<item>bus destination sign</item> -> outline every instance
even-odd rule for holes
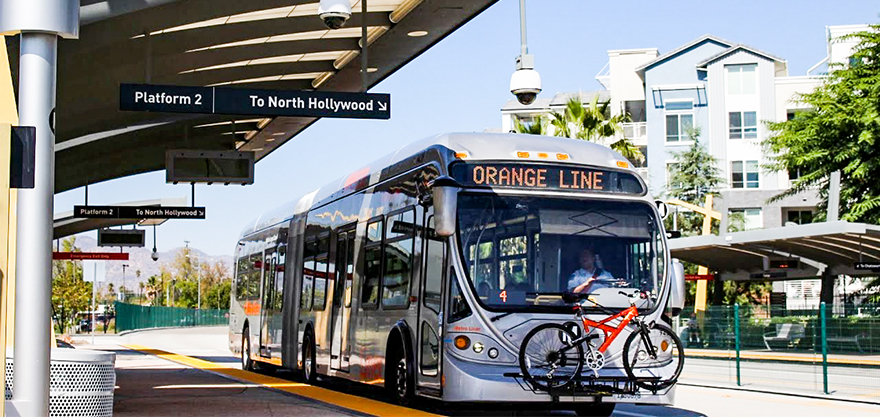
[[[606,193],[617,193],[643,195],[645,190],[633,173],[592,168],[557,165],[502,163],[489,163],[459,163],[452,166],[451,171],[454,179],[465,186],[500,188],[535,189],[563,191]]]

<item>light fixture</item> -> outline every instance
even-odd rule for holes
[[[457,349],[463,350],[467,349],[470,345],[470,341],[468,337],[466,336],[460,335],[462,336],[457,336],[454,340],[454,344]]]
[[[415,31],[412,31],[407,33],[408,36],[413,37],[422,37],[427,35],[428,33],[427,31],[419,30]]]
[[[494,348],[490,348],[487,353],[490,358],[493,359],[497,358],[499,354],[499,352],[496,348],[492,347]]]
[[[482,352],[484,348],[484,344],[480,342],[475,342],[473,345],[473,349],[475,353],[480,353]]]
[[[528,53],[526,31],[525,8],[525,0],[520,0],[520,17],[521,39],[521,53],[516,59],[516,70],[513,74],[510,81],[510,90],[516,97],[519,102],[524,105],[529,105],[533,103],[542,89],[540,75],[534,69],[534,56]]]

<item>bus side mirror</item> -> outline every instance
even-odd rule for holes
[[[664,201],[660,200],[655,200],[655,203],[657,207],[661,219],[665,220],[669,214],[669,210],[668,206]]]
[[[456,231],[457,195],[459,188],[458,184],[451,177],[443,176],[432,181],[430,185],[433,197],[434,217],[434,223],[435,233],[439,236],[445,237],[452,236]]]
[[[670,277],[671,280],[670,285],[671,288],[669,302],[669,306],[670,312],[673,317],[679,315],[684,307],[685,301],[685,277],[684,268],[681,262],[677,259],[673,259]]]

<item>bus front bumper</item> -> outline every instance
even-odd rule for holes
[[[553,402],[554,398],[545,391],[534,391],[521,378],[504,375],[521,372],[519,368],[513,365],[503,366],[476,363],[462,360],[446,354],[443,371],[445,379],[443,391],[443,400],[450,402],[507,402],[534,403]],[[586,394],[559,396],[556,401],[562,408],[573,403],[587,403],[599,401],[605,402],[659,405],[672,405],[674,401],[675,386],[655,394],[649,391],[641,390],[631,393],[623,393],[599,396]],[[601,377],[625,377],[625,372],[621,369],[604,369],[599,372]]]

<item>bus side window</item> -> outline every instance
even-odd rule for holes
[[[443,281],[443,273],[445,262],[445,245],[441,237],[434,235],[434,216],[428,218],[428,227],[425,237],[426,241],[424,258],[426,263],[425,270],[425,280],[423,300],[424,305],[432,310],[436,313],[440,313],[441,296],[441,292]]]
[[[451,323],[455,322],[470,316],[472,312],[460,289],[456,275],[453,269],[450,268],[450,274],[449,274],[451,281],[450,290],[450,313],[448,322]]]
[[[383,307],[394,308],[402,308],[409,304],[409,287],[413,266],[413,255],[415,228],[414,209],[410,208],[405,211],[388,217],[384,247],[383,291],[382,302]]]
[[[364,308],[375,308],[378,302],[378,297],[379,285],[382,273],[382,241],[384,220],[380,219],[368,223],[364,243],[364,262],[362,282],[362,290],[361,303]]]

